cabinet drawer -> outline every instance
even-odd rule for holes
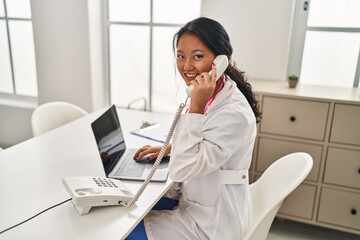
[[[357,188],[360,189],[360,151],[329,147],[328,152],[324,180],[325,183],[335,184],[344,186]]]
[[[332,142],[344,143],[349,144],[360,145],[360,106],[339,104],[336,104],[335,107],[333,120],[331,133],[330,140]]]
[[[321,156],[322,156],[322,145],[312,145],[294,141],[287,141],[264,137],[260,137],[259,140],[258,152],[256,166],[256,171],[262,172],[266,170],[273,162],[282,157],[290,153],[297,152],[307,152],[312,156],[313,160],[313,167],[306,179],[308,180],[317,181],[319,172]]]
[[[312,219],[314,202],[315,200],[316,187],[310,185],[302,184],[294,190],[284,201],[280,209],[279,210],[279,214],[291,215],[292,216],[299,217],[311,220]]]
[[[306,138],[308,139],[323,140],[325,135],[325,130],[329,107],[329,103],[285,99],[270,97],[264,97],[263,102],[263,113],[261,123],[260,131],[264,133],[270,133],[282,135]]]
[[[327,188],[323,188],[321,193],[320,208],[319,207],[318,221],[353,229],[360,230],[360,195],[355,193],[331,189]]]

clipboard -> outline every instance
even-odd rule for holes
[[[152,140],[157,142],[164,143],[170,128],[169,126],[161,125],[157,123],[158,124],[153,124],[145,128],[137,129],[129,132],[131,133],[131,134],[148,139]]]

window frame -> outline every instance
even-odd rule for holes
[[[148,100],[144,98],[136,99],[132,102],[129,102],[127,108],[130,108],[130,104],[138,100],[143,100],[145,105],[143,110],[148,111],[152,111],[152,107],[153,101],[152,102],[153,94],[153,60],[152,62],[153,56],[153,31],[154,27],[174,27],[181,28],[184,24],[168,23],[158,23],[154,22],[153,13],[153,4],[154,6],[153,0],[150,0],[150,22],[136,22],[114,21],[110,21],[109,16],[109,0],[103,2],[105,3],[104,11],[105,33],[105,44],[106,74],[106,78],[108,83],[109,103],[113,104],[111,100],[112,99],[111,92],[111,84],[110,49],[110,27],[113,23],[114,25],[135,26],[146,26],[150,28],[149,35],[150,33],[149,50],[150,48],[149,59],[149,90],[148,94],[149,98]]]
[[[293,14],[292,31],[289,58],[288,66],[287,71],[287,76],[294,74],[301,77],[301,68],[302,60],[305,44],[306,31],[315,31],[338,32],[353,32],[360,33],[360,28],[354,28],[332,27],[309,27],[307,26],[309,11],[310,6],[311,8],[311,0],[299,0],[295,2],[293,8]],[[359,49],[357,65],[354,78],[353,84],[353,88],[359,87],[360,71],[360,49]]]
[[[3,92],[2,93],[0,89],[0,97],[3,98],[11,100],[18,100],[32,102],[37,102],[38,96],[38,89],[37,92],[37,96],[29,96],[18,94],[17,95],[15,80],[14,64],[13,60],[12,47],[10,36],[9,20],[10,21],[25,21],[33,23],[32,22],[32,18],[18,17],[8,17],[7,9],[6,0],[0,0],[1,1],[3,2],[4,10],[4,16],[0,16],[0,20],[6,21],[5,22],[6,30],[9,54],[10,66],[11,71],[12,85],[13,93],[9,93]]]

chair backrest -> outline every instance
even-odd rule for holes
[[[73,104],[65,102],[50,102],[41,105],[36,108],[32,114],[31,123],[32,128],[33,136],[37,136],[48,131],[58,127],[81,117],[87,115],[87,112],[81,108]]]
[[[275,216],[286,196],[288,196],[307,176],[311,170],[313,165],[312,157],[308,153],[299,152],[287,155],[279,159],[269,166],[258,180],[250,185],[250,193],[252,201],[252,220],[250,224],[250,229],[245,238],[247,240],[266,240],[270,228]]]

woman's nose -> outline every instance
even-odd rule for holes
[[[184,68],[185,71],[188,71],[193,69],[193,65],[191,59],[190,61],[189,59],[185,61]]]

